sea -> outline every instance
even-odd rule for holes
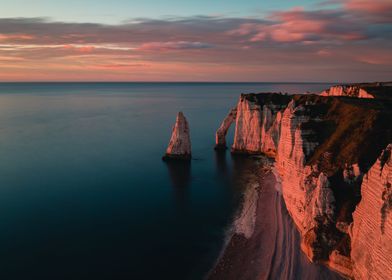
[[[0,279],[46,280],[73,279],[202,279],[216,262],[236,214],[248,181],[250,158],[233,158],[229,151],[218,153],[214,151],[215,131],[231,108],[235,106],[241,93],[275,92],[294,93],[318,92],[331,86],[323,83],[0,83]],[[180,110],[184,113],[189,123],[191,136],[193,159],[189,164],[168,163],[161,160],[170,138],[176,115]],[[228,143],[232,144],[233,128],[228,133]]]

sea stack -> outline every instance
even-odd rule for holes
[[[179,112],[177,115],[175,124],[173,128],[171,138],[165,154],[162,159],[165,160],[191,160],[191,149],[190,132],[188,123],[183,113]]]

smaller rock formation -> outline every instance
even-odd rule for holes
[[[217,150],[224,149],[222,150],[227,149],[226,140],[226,135],[232,123],[235,122],[237,113],[237,107],[233,107],[235,108],[232,108],[228,115],[226,116],[221,125],[216,132],[216,142],[215,149]]]
[[[385,99],[391,99],[392,83],[390,82],[384,82],[382,83],[378,82],[376,83],[363,83],[344,85],[336,85],[320,93],[321,96],[342,96],[360,98],[367,98],[374,99],[372,98]]]
[[[171,159],[180,160],[191,160],[191,149],[190,132],[188,123],[183,113],[179,112],[177,116],[175,124],[173,128],[171,138],[165,154],[162,159],[165,160],[173,160]]]
[[[324,96],[345,96],[361,98],[373,98],[375,97],[366,90],[367,89],[356,85],[337,85],[339,86],[334,86],[324,91],[319,95]]]

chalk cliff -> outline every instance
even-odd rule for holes
[[[392,87],[392,82],[386,82],[384,83],[363,83],[344,85],[336,85],[320,93],[320,95],[325,96],[341,96],[361,98],[391,98],[390,91]]]
[[[171,138],[165,154],[163,157],[163,160],[175,159],[179,159],[190,160],[191,158],[191,149],[190,132],[188,123],[183,113],[179,112],[177,115],[175,124],[173,128]]]
[[[390,144],[381,154],[375,163],[364,177],[361,189],[362,198],[353,215],[353,222],[351,226],[350,235],[352,240],[352,244],[351,258],[353,262],[353,272],[355,279],[392,279],[392,192],[392,144]]]
[[[301,248],[312,261],[324,263],[348,276],[352,276],[352,267],[350,255],[351,245],[350,237],[347,233],[348,226],[352,221],[352,213],[360,199],[360,185],[363,172],[367,171],[376,158],[378,153],[391,141],[391,129],[388,123],[392,120],[390,107],[384,105],[382,101],[353,100],[346,98],[326,98],[314,96],[295,96],[284,111],[281,123],[281,136],[279,140],[276,162],[276,168],[281,176],[283,194],[288,210],[301,233],[302,239]]]
[[[379,274],[367,271],[372,269],[365,265],[373,257],[382,271],[385,266],[392,267],[392,258],[391,247],[385,248],[387,241],[391,241],[392,229],[388,218],[390,197],[387,185],[382,183],[387,171],[376,178],[373,165],[380,153],[392,140],[392,102],[387,98],[359,98],[312,95],[292,95],[268,94],[242,94],[237,106],[235,136],[232,151],[251,154],[262,153],[275,157],[275,169],[281,178],[283,195],[286,206],[301,234],[302,240],[301,248],[311,261],[326,264],[348,277],[354,277],[365,280],[370,275],[378,279],[392,279],[392,274]],[[371,242],[359,242],[376,227],[385,231],[382,236],[376,232],[373,234],[381,249],[372,253]],[[379,222],[374,220],[370,211],[362,210],[375,205],[377,213],[384,213]],[[366,197],[377,190],[370,190],[374,186],[378,186],[378,198],[366,204]],[[367,221],[364,235],[358,234],[365,225],[355,224],[358,220]],[[353,212],[360,201],[356,213],[353,221]],[[365,251],[369,254],[365,257],[359,253]],[[374,178],[367,183],[370,173]],[[362,202],[361,197],[362,178],[365,178],[362,188]],[[385,252],[383,259],[378,256]]]
[[[280,110],[286,107],[291,98],[286,95],[271,93],[267,93],[263,94],[242,94],[237,105],[237,110],[234,142],[231,150],[236,153],[247,153],[258,154],[262,153],[270,155],[275,155],[280,132],[280,127],[279,122],[281,118]]]
[[[374,96],[368,92],[365,88],[361,88],[360,86],[354,86],[356,85],[351,86],[341,85],[337,85],[339,86],[334,86],[322,92],[320,95],[325,96],[345,96],[361,98],[374,98]]]

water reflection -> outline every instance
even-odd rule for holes
[[[254,157],[246,155],[237,154],[233,154],[229,153],[230,157],[230,161],[227,157],[227,150],[215,150],[215,162],[217,175],[219,176],[219,180],[223,182],[228,187],[232,189],[240,190],[240,193],[245,190],[248,184],[257,182],[258,179],[257,176],[261,167],[259,161]]]
[[[258,182],[258,172],[261,167],[257,158],[239,154],[232,154],[224,150],[215,150],[215,160],[216,172],[219,178],[226,190],[226,194],[233,204],[235,210],[241,201],[244,193],[248,187]]]
[[[170,161],[165,161],[166,166],[167,166],[174,193],[174,197],[177,205],[178,205],[182,208],[187,205],[188,192],[188,188],[191,181],[191,161],[179,161],[174,160]]]
[[[235,188],[238,188],[243,191],[250,184],[257,183],[258,180],[257,175],[259,173],[260,165],[256,158],[238,154],[232,154],[233,167],[233,171],[232,180],[234,184]]]
[[[221,178],[227,178],[227,176],[229,172],[229,170],[226,157],[226,150],[215,150],[215,161],[217,173]]]

